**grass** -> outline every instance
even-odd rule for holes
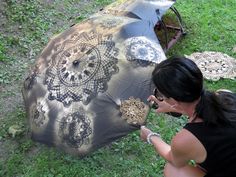
[[[0,111],[0,176],[9,177],[15,176],[28,177],[39,177],[96,176],[100,177],[115,176],[162,176],[162,172],[165,161],[156,154],[151,146],[140,141],[139,136],[139,131],[134,132],[125,137],[120,140],[100,149],[89,156],[82,159],[64,153],[29,140],[27,122],[21,98],[18,102],[13,102],[20,94],[20,89],[21,83],[29,67],[35,60],[44,46],[52,36],[66,29],[71,25],[79,22],[89,16],[100,8],[110,3],[113,0],[79,1],[61,1],[57,0],[52,3],[47,3],[47,1],[32,0],[26,1],[5,0],[0,2],[0,6],[4,8],[2,22],[5,27],[0,29]],[[225,53],[236,58],[236,54],[232,50],[235,45],[236,37],[236,17],[234,13],[234,9],[236,2],[233,0],[221,1],[223,0],[201,1],[184,0],[186,1],[177,1],[175,7],[179,10],[186,25],[187,35],[179,41],[168,51],[167,56],[176,55],[190,54],[194,52],[211,51],[217,51]],[[170,141],[172,136],[185,124],[185,118],[175,119],[162,115],[157,116],[152,112],[148,119],[148,126],[154,130],[160,132],[161,136],[168,142]],[[224,88],[232,90],[236,92],[236,80],[222,79],[216,82],[210,81],[205,81],[206,87],[211,90],[216,90],[220,88]],[[20,133],[13,137],[9,132],[9,128],[17,125],[20,129]],[[12,104],[12,109],[7,108],[6,104],[10,100]]]
[[[194,1],[179,1],[175,4],[177,8],[181,14],[187,26],[187,35],[176,45],[168,52],[168,56],[175,55],[189,55],[194,52],[212,51],[216,51],[225,53],[234,58],[236,58],[236,54],[233,50],[233,48],[236,44],[236,25],[234,22],[236,19],[232,12],[236,3],[235,1],[227,1],[215,0],[213,1],[198,1],[198,3],[194,3]],[[209,81],[205,81],[206,87],[210,90],[216,90],[222,88],[231,90],[235,92],[236,90],[236,80],[222,79],[216,82]]]
[[[2,167],[2,171],[0,171],[0,176],[13,176],[17,175],[22,176],[105,176],[156,176],[158,173],[161,177],[161,170],[164,164],[164,160],[157,155],[156,155],[151,146],[140,141],[138,132],[135,132],[117,142],[115,142],[110,146],[102,148],[91,155],[82,159],[65,154],[61,152],[55,151],[55,149],[46,147],[31,141],[26,135],[22,135],[15,138],[14,139],[9,136],[3,136],[4,140],[8,140],[5,148],[8,148],[9,154],[9,158],[3,162],[0,163],[0,167]],[[157,120],[154,113],[152,113],[149,118],[154,125],[150,124],[149,127],[153,127],[154,130],[161,132],[164,138],[170,139],[178,129],[177,127],[183,125],[184,121],[180,119],[171,120],[174,118],[161,117]],[[17,119],[24,119],[25,116],[21,110],[16,111],[22,113],[18,115]],[[166,121],[168,121],[169,126],[166,128]],[[1,132],[2,136],[7,130]],[[2,129],[9,126],[5,125]],[[19,121],[16,120],[13,124]]]
[[[0,62],[2,62],[7,61],[8,57],[5,55],[6,51],[6,44],[2,43],[0,43]],[[0,34],[0,41],[3,41],[3,38]]]

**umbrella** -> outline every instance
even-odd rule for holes
[[[176,1],[170,0],[126,0],[128,1],[122,0],[118,0],[110,5],[103,9],[102,13],[109,14],[111,14],[115,16],[128,16],[132,18],[137,18],[142,20],[146,20],[150,22],[155,25],[157,22],[161,20],[161,18],[165,13],[175,2]]]
[[[153,88],[150,78],[155,65],[166,58],[164,53],[154,32],[153,23],[145,19],[133,18],[126,16],[116,16],[99,12],[90,18],[70,28],[52,39],[44,49],[37,60],[33,70],[25,80],[24,85],[22,90],[29,122],[32,138],[37,141],[62,149],[69,153],[84,156],[101,147],[124,136],[133,131],[138,129],[140,125],[144,124],[150,109],[146,100]],[[145,3],[149,2],[154,3],[153,1],[145,1]]]

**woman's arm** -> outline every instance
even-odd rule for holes
[[[182,132],[179,132],[172,140],[171,145],[170,145],[163,141],[160,137],[156,136],[151,136],[150,140],[154,147],[157,153],[170,163],[175,166],[178,167],[182,167],[188,164],[189,160],[195,160],[195,155],[198,155],[194,152],[195,148],[191,146],[194,146],[194,144],[187,142],[185,141],[188,141],[188,138],[184,137],[182,134]],[[152,133],[152,131],[147,128],[143,126],[141,128],[141,135],[140,135],[142,140],[146,141],[149,133]]]

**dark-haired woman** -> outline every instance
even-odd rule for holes
[[[173,138],[170,145],[166,144],[157,133],[154,133],[143,125],[141,128],[141,139],[154,145],[156,150],[167,162],[163,173],[167,177],[232,177],[236,176],[236,94],[224,91],[212,92],[204,90],[203,83],[203,77],[201,72],[195,63],[186,58],[175,57],[164,61],[157,65],[152,74],[152,79],[156,87],[155,94],[148,97],[149,101],[155,102],[158,106],[156,113],[165,112],[177,112],[188,116],[188,122],[181,131],[176,134]],[[194,160],[197,165],[193,167],[189,165],[190,160]]]

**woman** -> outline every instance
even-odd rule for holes
[[[152,74],[152,79],[156,87],[154,95],[152,95],[147,99],[158,105],[156,113],[167,112],[177,112],[188,116],[188,122],[181,131],[176,134],[173,138],[170,145],[166,144],[157,133],[154,133],[143,125],[141,128],[141,139],[154,145],[155,149],[167,162],[165,166],[164,173],[166,177],[230,177],[236,176],[236,95],[229,92],[221,91],[216,93],[204,90],[203,85],[203,77],[201,72],[195,63],[186,58],[175,57],[164,61],[157,65]],[[190,160],[194,160],[197,165],[193,166],[188,165]]]

